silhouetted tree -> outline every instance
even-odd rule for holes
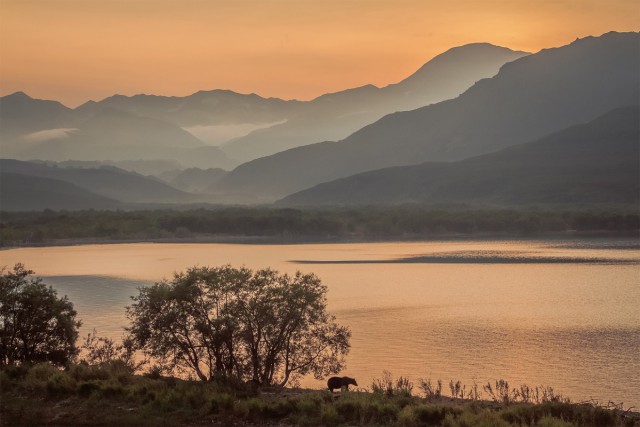
[[[76,341],[80,322],[75,320],[76,312],[66,296],[59,298],[56,291],[51,287],[47,287],[40,278],[28,278],[34,272],[26,269],[22,264],[16,264],[12,271],[1,269],[0,282],[0,366],[14,365],[26,363],[50,362],[55,365],[64,366],[77,354]]]
[[[350,333],[347,328],[337,325],[334,318],[326,312],[326,288],[314,274],[281,275],[269,268],[254,272],[248,269],[225,266],[216,268],[203,267],[190,269],[185,273],[176,274],[172,280],[141,288],[132,305],[126,309],[132,324],[128,332],[137,346],[167,369],[185,369],[205,382],[218,376],[243,380],[251,379],[263,384],[284,385],[299,376],[311,373],[319,377],[340,371],[344,365],[344,356],[349,350]]]

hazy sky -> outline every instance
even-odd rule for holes
[[[287,98],[309,99],[324,93],[371,83],[381,86],[401,80],[434,56],[451,47],[473,42],[487,42],[520,50],[535,51],[568,43],[577,38],[611,31],[638,31],[640,26],[640,7],[635,0],[217,0],[0,0],[0,91],[2,95],[22,90],[34,97],[59,100],[72,107],[89,99],[98,100],[115,93],[130,95],[138,93],[186,95],[202,89],[224,88],[240,92]]]

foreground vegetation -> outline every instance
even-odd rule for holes
[[[188,381],[151,374],[144,376],[132,375],[128,367],[120,362],[113,361],[102,365],[74,364],[61,371],[48,364],[6,368],[0,371],[0,417],[3,425],[99,426],[114,425],[130,426],[215,425],[387,426],[543,426],[554,427],[577,426],[640,426],[638,414],[596,407],[592,405],[568,403],[565,399],[549,395],[538,403],[496,399],[486,400],[451,398],[441,396],[413,397],[409,382],[396,381],[388,388],[380,380],[372,386],[373,391],[344,392],[333,395],[327,391],[299,390],[276,388],[257,389],[249,386],[220,381]]]
[[[10,246],[54,243],[62,240],[79,239],[103,241],[128,240],[218,238],[246,236],[288,241],[311,239],[316,240],[364,239],[407,239],[435,237],[456,234],[462,235],[533,236],[574,231],[587,232],[637,233],[640,228],[640,215],[637,211],[612,209],[600,211],[573,210],[567,211],[487,209],[473,210],[462,208],[437,209],[418,205],[387,207],[312,209],[244,208],[195,209],[186,211],[168,210],[124,211],[26,212],[0,212],[0,246]]]
[[[11,270],[3,269],[0,278],[0,425],[97,426],[291,425],[312,426],[525,426],[554,427],[577,426],[640,426],[640,414],[622,410],[622,404],[602,409],[596,402],[574,404],[548,387],[510,387],[506,380],[468,387],[457,381],[448,382],[449,397],[444,396],[442,381],[419,380],[420,398],[414,394],[414,384],[406,378],[395,379],[387,371],[367,389],[335,394],[328,391],[288,389],[283,386],[311,373],[319,380],[344,369],[343,356],[348,352],[350,332],[325,312],[326,289],[314,275],[281,275],[269,269],[254,272],[248,269],[196,267],[175,275],[173,279],[142,288],[126,311],[131,324],[121,343],[89,333],[81,347],[76,346],[78,322],[72,303],[47,286],[20,263]]]

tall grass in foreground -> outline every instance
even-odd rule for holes
[[[147,426],[198,425],[202,424],[333,426],[443,426],[450,427],[485,426],[537,426],[541,427],[582,426],[640,426],[638,414],[603,408],[588,404],[576,404],[547,390],[536,393],[530,388],[518,388],[516,393],[505,381],[483,387],[466,387],[458,381],[449,381],[451,397],[442,395],[443,381],[421,380],[418,387],[426,397],[415,396],[413,383],[404,377],[393,378],[390,373],[384,373],[382,378],[374,380],[370,391],[331,393],[327,391],[300,390],[276,388],[259,390],[245,385],[217,382],[185,381],[156,374],[143,376],[132,375],[126,365],[116,361],[98,365],[76,364],[62,371],[46,364],[7,368],[0,372],[0,423],[7,426],[34,425],[97,426],[102,425]]]

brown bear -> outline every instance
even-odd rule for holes
[[[341,389],[342,387],[346,387],[348,391],[348,386],[351,384],[355,386],[359,386],[354,378],[346,377],[332,377],[328,379],[327,384],[328,388],[332,393],[334,389]]]

